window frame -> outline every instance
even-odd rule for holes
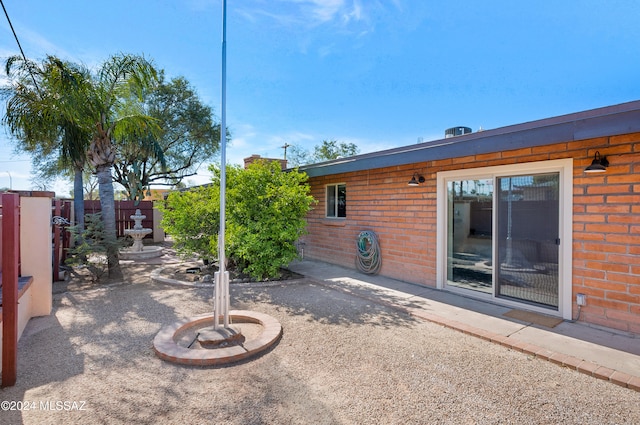
[[[346,183],[334,183],[325,185],[325,218],[330,219],[342,220],[346,219]],[[340,214],[339,199],[339,191],[340,186],[344,186],[344,216],[338,215]],[[333,215],[329,215],[330,195],[330,189],[332,189],[332,196],[335,198]]]

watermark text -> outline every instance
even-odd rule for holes
[[[39,401],[0,401],[0,411],[27,411],[31,410],[50,411],[82,411],[87,410],[86,401],[58,400],[43,400]]]

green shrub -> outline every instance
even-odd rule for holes
[[[158,208],[163,212],[162,226],[167,233],[172,236],[177,252],[183,256],[196,255],[202,259],[207,261],[217,258],[217,236],[219,229],[219,186],[208,185],[169,194],[165,205],[159,204]]]
[[[256,161],[246,169],[228,165],[226,174],[227,186],[226,204],[227,208],[225,249],[230,267],[236,266],[239,272],[246,273],[259,280],[278,277],[281,269],[297,257],[296,240],[304,233],[306,225],[305,217],[315,199],[311,196],[306,174],[295,171],[283,172],[276,161]],[[212,167],[214,177],[212,185],[190,191],[171,193],[163,210],[163,227],[174,239],[180,252],[187,254],[196,254],[203,258],[217,257],[217,234],[219,230],[219,192],[220,176],[219,169]]]

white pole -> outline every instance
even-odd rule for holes
[[[228,284],[229,280],[226,268],[225,248],[226,194],[226,0],[222,0],[222,68],[221,107],[221,119],[220,142],[221,155],[220,178],[220,225],[218,237],[218,248],[219,270],[216,274],[214,293],[214,328],[217,329],[219,325],[219,316],[223,314],[225,327],[229,327],[229,289]]]

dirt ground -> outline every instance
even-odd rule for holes
[[[154,264],[123,264],[125,280],[98,285],[84,281],[80,273],[68,282],[55,284],[53,315],[31,319],[19,343],[18,385],[0,390],[0,424],[138,423],[306,424],[640,424],[640,394],[585,375],[431,323],[420,321],[386,304],[380,304],[336,290],[309,279],[264,283],[241,283],[231,285],[232,308],[254,310],[278,318],[285,332],[276,346],[257,358],[230,366],[205,368],[181,366],[160,360],[153,351],[152,340],[161,328],[181,319],[212,311],[211,290],[152,283],[148,274],[169,260],[165,257]]]

